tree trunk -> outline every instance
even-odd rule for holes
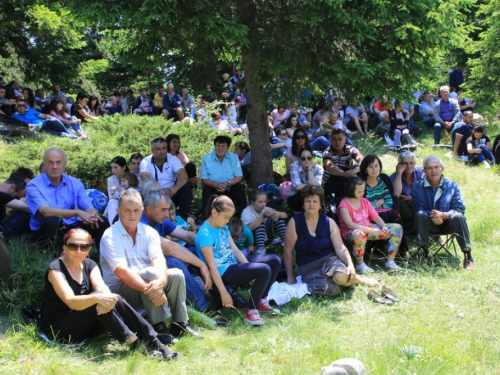
[[[267,117],[267,111],[263,99],[263,91],[262,86],[255,74],[255,65],[259,58],[259,50],[258,41],[253,39],[254,31],[259,26],[255,23],[262,17],[258,17],[256,6],[252,0],[238,0],[238,14],[239,22],[246,25],[248,28],[247,38],[249,41],[248,47],[242,49],[242,62],[244,73],[244,93],[247,99],[247,125],[250,133],[251,153],[251,186],[256,187],[264,183],[274,183],[270,148],[269,143],[269,131]]]

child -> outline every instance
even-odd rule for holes
[[[244,223],[238,218],[232,218],[229,223],[229,229],[232,237],[236,245],[246,257],[250,254],[250,255],[254,255],[254,239],[252,231],[246,226],[242,224]]]
[[[208,202],[205,214],[208,218],[201,226],[196,237],[196,249],[199,256],[208,266],[213,282],[220,294],[223,307],[233,308],[233,299],[224,285],[234,285],[254,281],[251,288],[251,296],[244,319],[251,325],[263,325],[259,312],[278,312],[269,305],[266,296],[280,269],[281,261],[277,255],[256,255],[246,258],[234,243],[227,225],[235,211],[235,206],[230,197],[213,195]]]
[[[127,190],[121,185],[121,181],[125,173],[129,171],[126,160],[121,156],[117,156],[110,162],[111,166],[112,176],[109,177],[107,181],[107,185],[109,201],[104,216],[107,216],[110,224],[114,224],[113,223],[117,214],[118,203],[118,199],[122,191]]]
[[[283,220],[287,218],[287,214],[283,212],[280,212],[266,206],[267,202],[267,196],[266,192],[260,189],[249,189],[248,195],[250,203],[243,211],[241,215],[241,219],[254,233],[255,240],[256,254],[266,254],[265,244],[268,238],[273,237],[273,231],[277,232],[282,242],[284,242],[286,229],[286,226]]]
[[[125,172],[122,177],[120,181],[121,185],[124,190],[133,189],[139,191],[139,180],[135,173],[131,172]]]
[[[176,208],[174,204],[171,204],[169,210],[169,220],[177,226],[187,231],[192,231],[190,232],[197,233],[197,228],[194,219],[189,216],[186,222],[181,216],[176,216]],[[185,241],[183,241],[171,236],[168,236],[170,240],[178,243],[188,248],[191,252],[196,253],[196,249],[194,247],[187,245]]]
[[[385,264],[386,268],[393,270],[402,270],[394,261],[397,252],[402,238],[403,230],[400,224],[386,224],[380,217],[370,201],[364,198],[366,183],[359,176],[355,176],[349,179],[346,188],[346,197],[339,203],[341,237],[353,244],[353,252],[357,261],[356,271],[360,273],[375,272],[372,268],[368,267],[364,262],[365,247],[368,240],[388,240],[388,260]]]
[[[487,170],[490,168],[490,163],[495,165],[495,160],[494,156],[492,152],[493,148],[489,138],[484,134],[484,130],[482,126],[475,126],[472,131],[472,135],[466,140],[468,154],[468,158],[470,162],[482,162]]]

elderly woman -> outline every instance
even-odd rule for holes
[[[157,355],[161,358],[168,359],[176,358],[177,354],[169,351],[159,340],[152,326],[143,318],[120,296],[111,292],[104,282],[97,264],[88,258],[92,242],[90,234],[83,229],[77,228],[67,232],[63,239],[63,252],[60,258],[56,259],[49,265],[45,275],[44,303],[42,309],[42,330],[47,336],[65,341],[79,341],[107,330],[120,342],[129,344],[132,348],[136,348],[142,339],[150,350],[158,351]]]
[[[295,249],[296,259],[302,278],[312,292],[316,294],[331,296],[338,294],[344,288],[356,283],[369,286],[376,286],[379,282],[356,274],[355,268],[347,249],[343,244],[339,229],[334,221],[321,212],[324,199],[324,193],[321,187],[313,185],[308,185],[302,189],[301,194],[303,201],[304,211],[295,215],[288,223],[285,239],[284,259],[287,275],[287,283],[296,284],[296,278],[294,274],[293,249]]]
[[[308,185],[312,185],[321,186],[324,170],[322,166],[317,164],[314,162],[313,151],[311,147],[305,147],[299,151],[299,160],[292,163],[291,170],[291,180],[292,186],[287,201],[288,206],[295,212],[298,212],[302,210],[302,199],[300,195],[301,190]]]

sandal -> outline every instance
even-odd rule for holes
[[[394,302],[399,302],[401,301],[399,297],[390,289],[386,286],[382,286],[382,294],[388,299],[389,299]]]
[[[369,299],[375,302],[377,302],[381,304],[388,304],[388,305],[393,303],[393,301],[387,298],[381,296],[377,293],[372,290],[369,290],[367,294],[368,298]]]

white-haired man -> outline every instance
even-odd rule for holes
[[[441,134],[441,130],[445,129],[450,132],[452,131],[454,124],[460,120],[461,114],[458,102],[454,99],[450,97],[450,90],[448,86],[442,86],[440,89],[440,99],[434,103],[434,117],[435,121],[434,128],[434,141],[435,145],[440,144]]]

